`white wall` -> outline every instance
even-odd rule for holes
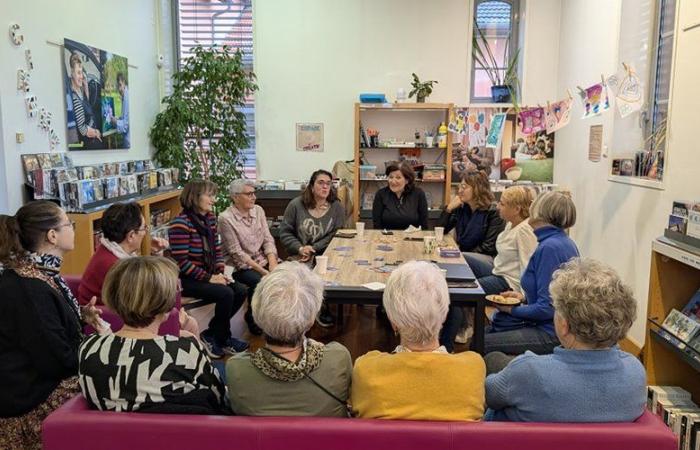
[[[260,89],[256,96],[256,120],[258,175],[261,179],[305,179],[315,169],[322,167],[330,169],[335,161],[352,159],[354,132],[353,105],[361,92],[384,92],[392,102],[398,87],[410,90],[411,73],[416,72],[421,79],[439,80],[429,101],[464,105],[468,102],[472,8],[470,0],[363,0],[287,0],[283,1],[259,0],[254,2],[255,40],[255,68]],[[523,90],[526,101],[543,102],[555,96],[556,84],[560,0],[528,0],[526,10]],[[325,153],[299,153],[295,151],[295,126],[296,122],[323,122]]]
[[[0,41],[0,151],[0,211],[13,213],[22,203],[23,176],[20,155],[25,153],[49,152],[48,138],[37,127],[37,119],[28,120],[23,97],[16,89],[16,69],[25,66],[24,49],[31,49],[35,68],[32,74],[32,90],[37,96],[40,105],[45,106],[53,113],[55,127],[61,139],[62,149],[66,149],[66,119],[61,60],[62,49],[56,46],[48,45],[46,41],[62,42],[65,37],[125,56],[137,69],[129,67],[131,150],[69,152],[76,164],[89,164],[99,162],[150,158],[151,151],[147,133],[159,108],[159,85],[156,64],[157,49],[156,30],[156,0],[122,0],[118,2],[79,0],[60,2],[53,0],[32,0],[31,2],[11,1],[0,2],[0,15],[3,19],[2,27],[7,27],[12,21],[20,24],[25,36],[25,45],[19,48],[12,46],[7,38]],[[15,144],[15,134],[18,130],[25,134],[25,143]]]
[[[697,105],[700,100],[700,89],[695,78],[700,68],[697,50],[700,46],[700,30],[678,34],[672,92],[665,189],[661,191],[607,181],[610,161],[605,159],[599,163],[588,162],[587,155],[589,125],[604,124],[604,143],[611,144],[612,125],[623,126],[613,120],[613,112],[585,121],[577,119],[582,113],[582,106],[577,102],[570,125],[557,133],[557,156],[554,169],[555,182],[571,188],[579,212],[579,220],[572,234],[583,255],[593,257],[611,264],[634,289],[639,304],[638,317],[629,335],[638,344],[643,344],[649,278],[651,241],[663,233],[673,199],[700,199],[700,185],[697,181],[698,158],[697,143]],[[610,74],[618,68],[618,33],[621,17],[621,0],[568,0],[562,2],[558,86],[559,95],[564,93],[567,87],[592,84],[599,80],[601,73]],[[698,14],[698,2],[679,2],[680,24],[686,23],[691,15]]]

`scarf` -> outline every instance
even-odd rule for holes
[[[58,256],[47,254],[30,253],[28,261],[28,264],[24,264],[16,269],[17,273],[22,276],[41,279],[63,295],[62,296],[70,305],[72,309],[80,319],[81,313],[79,305],[75,297],[63,278],[60,274],[62,259]]]
[[[214,232],[208,222],[208,216],[195,213],[194,211],[187,209],[184,212],[200,236],[203,244],[203,257],[204,269],[207,273],[212,274],[216,272],[216,240]]]
[[[473,211],[468,204],[464,204],[458,211],[458,217],[456,229],[457,237],[457,242],[461,251],[468,252],[478,246],[483,240],[485,232],[484,231],[488,210],[480,210]]]
[[[273,379],[287,382],[300,380],[319,366],[322,360],[325,348],[324,344],[318,342],[311,339],[305,338],[302,347],[302,353],[298,361],[293,362],[276,355],[266,348],[260,348],[253,354],[251,360],[253,365],[257,368],[264,374]]]
[[[138,255],[134,254],[130,254],[125,251],[119,244],[109,240],[105,238],[100,238],[100,244],[111,253],[119,259],[124,259],[132,257]]]

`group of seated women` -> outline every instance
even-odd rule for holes
[[[0,447],[37,448],[43,418],[79,391],[99,410],[254,415],[301,415],[426,420],[487,420],[600,422],[633,420],[643,412],[646,379],[640,362],[616,347],[635,319],[635,303],[630,290],[609,266],[582,258],[565,231],[575,223],[575,209],[568,195],[546,192],[533,201],[529,190],[515,186],[505,192],[496,208],[485,174],[467,175],[441,218],[447,229],[455,228],[456,240],[485,290],[523,299],[521,307],[500,307],[486,336],[487,360],[472,352],[452,354],[446,331],[460,311],[450,306],[447,282],[438,267],[428,262],[409,261],[392,272],[386,284],[382,304],[400,343],[391,353],[372,351],[353,362],[347,349],[337,342],[323,344],[305,336],[315,322],[328,323],[323,314],[323,281],[309,268],[314,255],[322,254],[346,216],[335,198],[331,173],[316,170],[303,194],[288,206],[279,236],[294,261],[280,262],[262,209],[256,205],[254,184],[240,179],[229,186],[232,205],[217,218],[213,212],[217,186],[207,181],[188,182],[181,195],[182,213],[173,220],[169,231],[171,257],[135,255],[149,229],[136,203],[112,205],[103,216],[104,239],[82,278],[77,300],[59,273],[63,255],[73,248],[74,225],[62,209],[47,201],[26,203],[14,216],[0,216],[0,386]],[[425,226],[424,200],[407,197],[425,195],[413,185],[412,171],[401,165],[394,170],[381,206],[374,208],[377,227]],[[186,313],[180,313],[181,336],[158,336],[158,330],[182,294],[216,303],[214,316],[202,333]],[[264,346],[247,353],[248,344],[231,335],[230,319],[248,299],[247,321],[251,332],[263,334]],[[124,326],[112,334],[95,305],[107,308],[120,317]],[[211,362],[227,353],[233,355],[225,364],[225,378]],[[154,250],[161,250],[166,243],[155,241]],[[231,275],[223,273],[226,265],[234,267]],[[84,336],[88,324],[96,333]]]

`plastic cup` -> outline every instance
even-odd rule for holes
[[[316,256],[315,260],[316,262],[316,272],[320,275],[322,275],[327,273],[328,261],[328,256]]]
[[[444,227],[435,227],[434,229],[435,237],[437,241],[438,242],[442,242],[444,237]]]
[[[365,225],[364,222],[357,222],[356,225],[357,236],[358,238],[362,238],[364,234]]]
[[[424,244],[424,253],[428,254],[432,253],[435,247],[435,237],[433,236],[424,236],[423,242]]]

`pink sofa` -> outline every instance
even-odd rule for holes
[[[178,292],[175,307],[171,311],[166,321],[162,323],[159,329],[159,335],[168,335],[179,336],[180,332],[179,311],[181,300]],[[115,313],[105,306],[98,306],[102,312],[101,317],[110,324],[113,331],[118,331],[123,325],[122,319]],[[68,286],[77,299],[81,279],[80,276],[65,275],[64,278]],[[95,331],[89,326],[85,326],[85,333],[90,334]]]
[[[49,416],[43,423],[42,438],[44,450],[142,450],[252,449],[259,450],[337,450],[352,449],[419,450],[460,449],[481,450],[676,450],[676,441],[673,435],[658,418],[647,412],[634,423],[614,424],[585,424],[421,422],[325,418],[243,417],[117,413],[90,410],[85,399],[78,395]]]

